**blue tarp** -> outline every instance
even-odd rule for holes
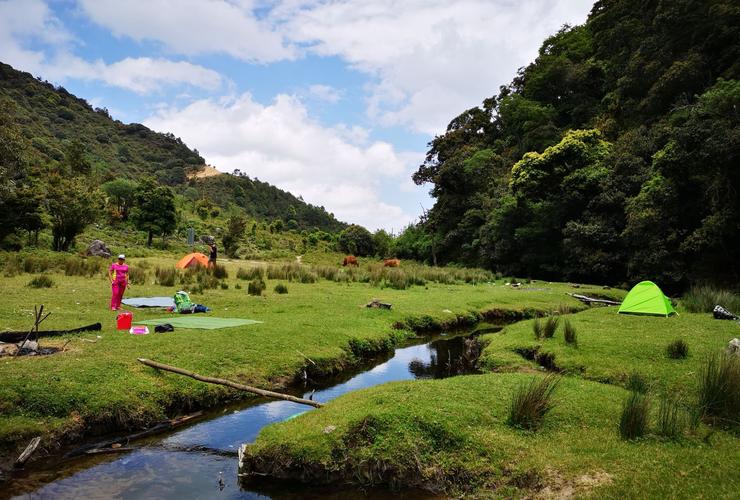
[[[139,308],[163,308],[176,307],[172,297],[139,297],[137,298],[129,298],[122,300],[122,304]]]

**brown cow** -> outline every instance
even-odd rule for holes
[[[342,265],[346,267],[347,266],[353,266],[358,267],[359,265],[356,257],[352,255],[347,255],[343,260],[343,261]]]
[[[384,266],[387,267],[399,267],[401,261],[398,259],[385,259],[384,262]]]

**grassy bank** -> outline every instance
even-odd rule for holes
[[[110,287],[101,273],[90,276],[65,275],[63,269],[51,269],[45,272],[53,281],[51,288],[33,288],[28,285],[36,275],[23,272],[0,278],[3,300],[0,304],[0,329],[22,330],[30,327],[34,304],[43,304],[52,314],[41,329],[66,329],[101,321],[103,328],[99,339],[93,334],[42,339],[42,346],[66,347],[66,352],[40,357],[0,358],[0,442],[6,449],[42,433],[45,447],[52,447],[57,440],[69,440],[94,432],[140,427],[173,413],[214,404],[236,396],[233,392],[172,375],[160,374],[135,362],[137,357],[145,357],[217,377],[229,378],[263,387],[283,387],[307,364],[304,354],[326,371],[342,369],[363,355],[385,349],[410,332],[392,328],[393,324],[406,328],[421,324],[435,327],[460,323],[459,318],[480,318],[479,312],[498,310],[514,311],[551,310],[562,304],[579,305],[565,294],[568,285],[539,283],[521,290],[493,283],[469,284],[441,284],[432,282],[402,290],[376,287],[371,283],[329,281],[322,278],[311,284],[268,279],[264,296],[256,297],[246,294],[247,281],[236,278],[238,269],[250,267],[247,262],[225,262],[228,277],[218,281],[225,284],[193,295],[193,301],[211,306],[213,316],[256,319],[265,323],[213,331],[180,329],[173,333],[136,336],[114,330],[115,313],[108,310]],[[127,290],[127,297],[171,295],[184,285],[162,286],[154,284],[154,269],[174,266],[175,258],[149,257],[145,259],[131,259],[131,265],[144,271],[142,279]],[[368,309],[362,306],[375,297],[393,304],[393,310]],[[134,310],[135,319],[159,317],[168,314],[157,310]],[[276,283],[287,283],[288,294],[274,293]]]
[[[474,493],[483,496],[530,496],[534,494],[561,496],[628,497],[732,498],[740,487],[735,471],[740,464],[736,436],[716,431],[706,440],[707,429],[702,428],[680,440],[671,442],[653,435],[635,442],[621,440],[618,431],[620,406],[628,391],[621,388],[571,377],[563,379],[554,393],[555,406],[538,432],[521,431],[507,424],[509,405],[515,388],[535,375],[512,373],[459,377],[441,380],[394,383],[347,394],[321,409],[264,429],[255,444],[246,447],[243,470],[302,480],[313,484],[331,481],[347,481],[366,485],[415,486],[451,494]]]

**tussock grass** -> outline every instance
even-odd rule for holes
[[[690,312],[701,313],[708,313],[712,312],[715,305],[720,305],[727,309],[735,314],[740,314],[740,295],[731,291],[717,288],[712,286],[704,285],[692,287],[682,298],[680,302],[684,309]]]
[[[245,280],[263,279],[266,275],[266,269],[262,266],[255,266],[245,269],[240,267],[237,271],[236,276],[238,279]]]
[[[129,266],[129,271],[128,273],[129,281],[134,284],[142,284],[146,282],[148,275],[147,271],[143,268],[139,266]]]
[[[28,287],[35,288],[50,288],[54,286],[54,282],[52,278],[46,275],[41,275],[33,278],[27,285]]]
[[[177,270],[174,268],[164,268],[156,267],[155,272],[155,283],[161,286],[169,287],[173,287],[175,285],[177,278]]]
[[[631,392],[624,402],[622,408],[619,425],[619,432],[621,437],[626,440],[633,440],[642,437],[647,432],[649,425],[649,418],[650,408],[649,399],[645,395],[638,392]]]
[[[533,322],[532,323],[532,328],[534,336],[536,340],[542,339],[543,335],[543,326],[542,322],[540,318],[535,318]]]
[[[687,343],[682,339],[676,339],[667,345],[666,349],[666,353],[669,358],[674,359],[685,359],[688,355],[689,347]]]
[[[254,296],[260,296],[265,289],[266,289],[266,285],[264,281],[260,279],[255,279],[248,284],[248,288],[247,293]]]
[[[558,384],[559,380],[555,375],[548,375],[541,378],[535,377],[528,384],[524,384],[518,387],[513,396],[510,408],[508,421],[510,425],[528,430],[535,430],[540,427],[547,413],[551,411],[554,405],[553,394]]]
[[[661,399],[658,411],[656,425],[655,433],[668,439],[677,440],[683,436],[686,423],[685,412],[681,406],[674,400],[665,397]]]
[[[644,375],[637,371],[633,371],[629,373],[625,386],[629,390],[635,392],[644,394],[649,391],[649,384],[647,380]]]
[[[226,267],[222,265],[221,265],[216,264],[210,271],[215,278],[220,279],[224,279],[228,278],[228,273]]]
[[[740,426],[740,356],[721,351],[710,355],[703,365],[700,372],[699,399],[698,403],[703,416],[711,423],[723,426]]]
[[[545,321],[542,333],[544,338],[553,338],[557,330],[559,323],[560,318],[555,315],[549,315]]]
[[[575,327],[574,327],[569,319],[564,319],[564,329],[563,327],[564,334],[565,343],[574,347],[578,347],[577,332]]]
[[[288,288],[285,284],[281,283],[279,283],[274,287],[274,292],[278,294],[287,294],[288,292]]]

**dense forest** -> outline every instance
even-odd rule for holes
[[[700,281],[736,285],[740,280],[740,24],[740,4],[731,0],[598,0],[584,25],[564,28],[544,42],[535,61],[519,71],[511,83],[477,107],[467,110],[451,121],[445,133],[431,140],[426,158],[413,177],[416,184],[431,184],[435,205],[418,223],[401,234],[396,245],[400,255],[438,262],[477,265],[522,276],[616,284],[651,278],[674,291]]]
[[[155,132],[140,124],[124,124],[111,118],[106,109],[93,107],[83,99],[74,96],[66,90],[0,63],[0,213],[0,240],[17,229],[32,231],[69,224],[65,221],[52,222],[54,206],[78,205],[70,225],[76,219],[91,222],[105,213],[103,197],[116,208],[121,219],[126,220],[134,189],[144,178],[201,206],[240,207],[249,217],[266,221],[280,221],[292,229],[336,232],[346,227],[331,214],[267,183],[246,176],[229,174],[197,179],[191,175],[202,169],[205,162],[196,149],[192,150],[174,135]],[[59,190],[68,190],[80,196],[64,196]],[[69,235],[80,228],[69,228]],[[92,192],[101,185],[104,191]],[[83,210],[88,202],[94,206]],[[61,241],[58,248],[67,246]]]

